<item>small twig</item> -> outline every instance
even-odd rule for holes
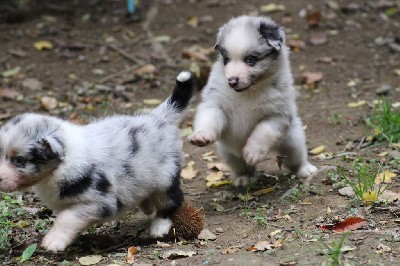
[[[114,44],[106,44],[107,47],[116,52],[133,63],[138,64],[136,65],[141,65],[145,63],[145,62],[135,57],[124,50],[120,48]]]
[[[284,193],[280,198],[280,200],[283,200],[287,197],[295,190],[299,187],[299,184],[297,184],[291,188]]]
[[[357,146],[357,150],[360,150],[362,145],[363,145],[364,142],[366,138],[367,137],[363,136],[360,141],[359,145]]]
[[[132,71],[139,66],[136,65],[134,65],[126,69],[109,75],[103,78],[98,81],[99,84],[103,84],[117,77],[128,73]]]

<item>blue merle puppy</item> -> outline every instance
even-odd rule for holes
[[[52,227],[44,238],[42,244],[45,249],[52,252],[63,251],[78,235],[92,224],[112,219],[122,212],[138,206],[147,215],[157,212],[149,230],[153,237],[162,237],[168,233],[172,225],[171,218],[183,202],[183,194],[180,188],[180,175],[182,156],[182,143],[178,126],[182,112],[189,104],[194,92],[193,76],[188,72],[181,72],[177,77],[176,86],[171,96],[151,112],[134,116],[113,116],[104,118],[84,126],[74,124],[51,116],[29,113],[16,116],[0,128],[0,191],[11,192],[31,187],[43,202],[58,214]]]

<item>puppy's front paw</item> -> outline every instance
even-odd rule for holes
[[[155,218],[152,222],[150,230],[150,234],[154,237],[162,237],[167,234],[168,234],[171,228],[172,224],[171,220],[169,219],[159,218]]]
[[[252,143],[247,143],[243,150],[243,155],[245,160],[248,165],[253,166],[267,159],[267,153],[259,148],[259,146]]]
[[[302,166],[300,168],[298,172],[297,171],[297,176],[302,177],[308,177],[312,175],[318,171],[318,169],[313,165],[307,162]]]
[[[197,146],[202,147],[206,146],[215,142],[217,138],[217,134],[214,132],[210,131],[206,132],[202,131],[196,131],[187,138],[190,143]]]
[[[65,250],[68,245],[69,245],[71,241],[70,237],[65,234],[64,232],[50,230],[50,231],[44,238],[41,244],[42,247],[48,251],[56,253],[56,252]]]

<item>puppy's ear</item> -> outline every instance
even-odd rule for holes
[[[267,42],[269,44],[277,51],[281,51],[285,37],[285,34],[282,28],[278,27],[277,25],[264,22],[261,22],[258,30],[260,34]]]
[[[32,156],[36,159],[43,161],[48,161],[56,159],[61,160],[65,157],[65,147],[63,142],[60,136],[55,132],[54,132],[49,135],[43,138],[36,142],[32,150],[31,149]]]

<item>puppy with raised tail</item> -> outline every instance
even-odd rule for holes
[[[147,214],[156,213],[150,229],[151,236],[161,237],[169,232],[172,223],[171,218],[183,203],[183,194],[180,188],[180,174],[182,157],[182,142],[178,125],[182,112],[188,105],[194,92],[192,75],[188,72],[183,72],[178,75],[175,88],[171,96],[151,112],[135,116],[113,116],[104,118],[84,126],[76,125],[51,116],[29,113],[16,116],[0,128],[0,191],[9,192],[25,189],[32,186],[35,192],[44,203],[58,214],[52,227],[42,241],[42,246],[47,250],[55,252],[64,250],[75,238],[80,233],[88,228],[91,224],[113,219],[124,211],[138,206]]]
[[[236,186],[246,186],[250,179],[255,177],[257,164],[267,159],[268,154],[272,151],[276,151],[280,156],[285,156],[284,164],[291,172],[305,178],[316,172],[317,168],[308,162],[306,145],[302,122],[298,114],[296,103],[296,93],[293,84],[288,55],[289,51],[285,44],[285,35],[282,29],[274,22],[266,17],[241,16],[233,19],[219,29],[215,48],[220,54],[218,59],[212,68],[208,82],[202,93],[202,100],[197,109],[194,124],[194,133],[187,138],[193,145],[204,146],[216,142],[219,153],[233,171],[234,182]]]

